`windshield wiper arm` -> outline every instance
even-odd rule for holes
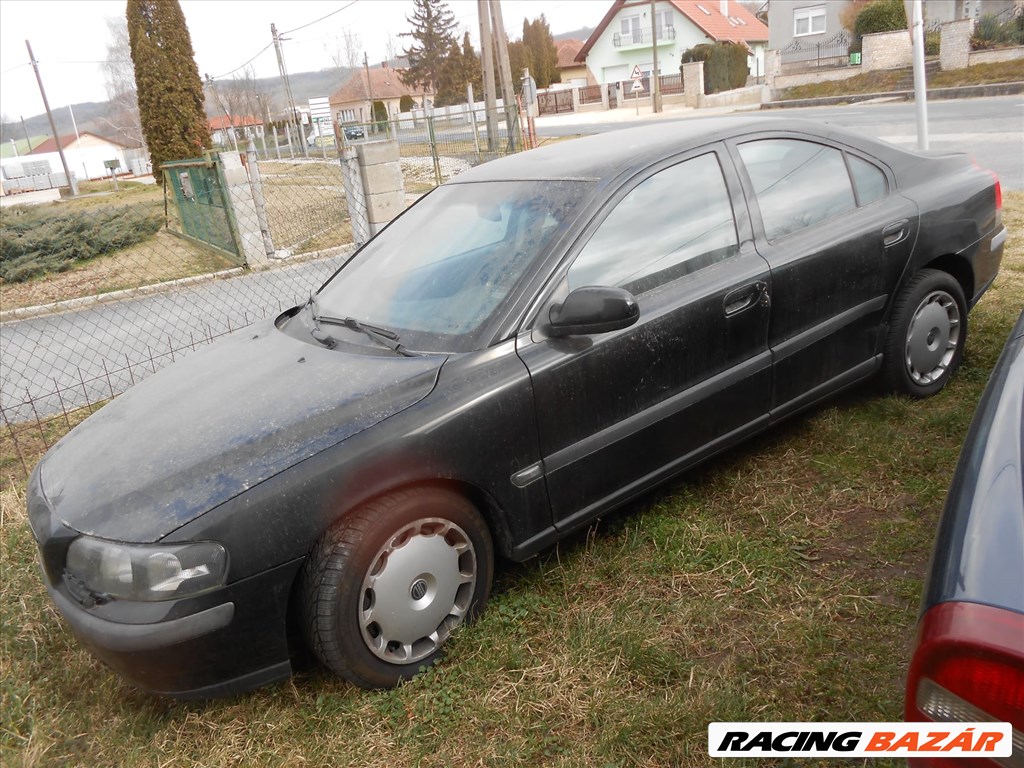
[[[338,318],[326,316],[318,316],[319,321],[342,326],[364,333],[372,339],[401,355],[409,357],[419,355],[407,349],[400,343],[398,334],[391,330],[360,321],[352,317]]]
[[[311,334],[314,339],[325,346],[329,349],[333,349],[337,345],[337,340],[332,336],[321,329],[319,323],[320,320],[317,307],[317,300],[315,294],[311,293],[306,304],[310,311],[310,316],[313,323]]]

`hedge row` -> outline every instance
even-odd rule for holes
[[[67,271],[75,264],[137,244],[155,235],[164,223],[160,211],[150,207],[110,207],[55,213],[42,209],[18,206],[5,210],[0,229],[0,278],[8,282],[21,282],[44,274]]]

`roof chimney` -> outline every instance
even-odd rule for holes
[[[728,17],[729,14],[728,9],[728,0],[720,0],[720,11],[723,16]]]

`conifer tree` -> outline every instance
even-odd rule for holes
[[[553,83],[560,82],[560,75],[557,65],[558,58],[557,51],[549,25],[543,13],[540,17],[531,22],[524,19],[522,39],[528,53],[529,66],[538,88],[546,88]]]
[[[204,94],[187,26],[178,0],[128,0],[126,13],[131,55],[134,66],[140,120],[143,134],[150,152],[154,175],[163,183],[159,167],[163,162],[199,156],[211,142],[204,106]]]
[[[400,35],[410,37],[415,42],[403,51],[409,62],[409,67],[400,74],[402,83],[437,95],[446,60],[450,56],[453,45],[457,50],[457,43],[453,31],[456,25],[454,15],[443,0],[414,0],[414,13],[406,19],[412,27],[412,31]]]
[[[464,32],[462,47],[453,42],[442,65],[435,102],[436,107],[463,103],[466,98],[466,85],[471,82],[476,97],[482,97],[482,70],[480,60],[472,46],[468,32]]]

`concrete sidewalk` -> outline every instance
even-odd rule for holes
[[[593,124],[621,123],[626,124],[631,122],[646,121],[653,119],[675,119],[697,117],[707,117],[743,111],[760,111],[761,104],[748,104],[698,109],[679,104],[665,104],[661,113],[654,114],[648,100],[647,104],[641,103],[638,108],[628,101],[617,108],[600,111],[591,111],[542,116],[536,118],[537,129],[576,126],[584,127]]]

